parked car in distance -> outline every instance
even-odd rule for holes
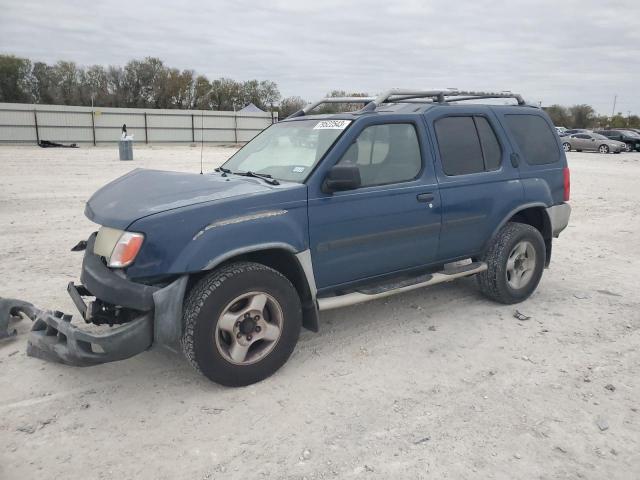
[[[613,129],[609,130],[599,130],[594,133],[596,133],[604,136],[612,140],[624,142],[626,147],[626,151],[634,151],[632,150],[640,151],[640,134],[637,133],[631,130],[619,129]]]
[[[569,128],[571,129],[564,130],[562,133],[561,137],[565,137],[568,135],[572,135],[576,133],[580,133],[585,132],[589,133],[591,131],[584,128]]]
[[[558,134],[562,137],[579,133],[583,133],[584,132],[589,133],[590,131],[586,129],[566,129],[560,134]]]
[[[567,131],[567,128],[562,126],[555,126],[555,128],[559,136],[563,136],[564,132]]]
[[[595,133],[583,133],[585,132],[562,137],[562,143],[564,151],[567,152],[573,150],[580,152],[581,151],[597,151],[604,154],[609,153],[619,153],[626,150],[626,143],[610,139],[602,135]]]

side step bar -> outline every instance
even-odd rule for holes
[[[386,289],[382,288],[359,291],[336,296],[317,299],[319,311],[334,309],[366,302],[409,291],[436,284],[450,281],[459,278],[473,275],[487,270],[487,264],[483,262],[475,262],[453,270],[445,270],[435,273],[421,276],[416,278],[416,282],[407,285],[406,282],[401,282],[394,288],[390,288]]]

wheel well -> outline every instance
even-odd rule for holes
[[[545,265],[548,266],[551,258],[552,240],[552,229],[550,220],[547,213],[543,207],[530,207],[514,214],[509,221],[512,222],[522,223],[530,225],[538,230],[541,234],[544,240],[546,248],[546,260]]]
[[[308,329],[314,331],[318,331],[318,326],[317,309],[303,269],[293,253],[284,249],[272,248],[241,254],[226,260],[215,267],[216,269],[222,266],[241,261],[246,261],[258,263],[270,267],[284,275],[293,285],[296,289],[300,298],[303,310],[303,326]],[[188,289],[204,276],[212,272],[208,270],[191,275]]]

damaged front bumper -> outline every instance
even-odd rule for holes
[[[88,366],[121,360],[131,357],[146,350],[151,346],[153,339],[153,313],[147,313],[123,325],[104,333],[92,332],[79,328],[71,323],[71,315],[67,315],[60,312],[40,312],[34,322],[27,346],[27,355],[47,360],[77,366]]]
[[[0,315],[6,310],[7,319],[23,313],[34,321],[28,341],[27,354],[34,357],[75,366],[88,366],[121,360],[131,357],[148,349],[156,342],[176,349],[181,333],[181,320],[182,304],[188,276],[182,276],[162,288],[134,282],[106,267],[98,256],[93,253],[95,234],[88,239],[83,261],[81,277],[82,285],[69,284],[67,290],[85,322],[100,324],[121,324],[104,331],[93,331],[71,324],[72,316],[58,311],[41,310],[26,302],[8,299],[0,299]],[[96,301],[87,304],[83,301],[86,296],[96,297]],[[103,305],[109,305],[111,309],[105,310]]]

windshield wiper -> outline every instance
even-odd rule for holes
[[[224,173],[227,174],[232,173],[231,170],[223,167],[218,167],[214,170],[217,171],[219,171]]]
[[[271,175],[267,174],[260,174],[250,171],[246,171],[248,172],[233,172],[233,173],[238,175],[250,177],[259,178],[263,180],[267,183],[273,185],[280,185],[280,182],[272,177]]]

